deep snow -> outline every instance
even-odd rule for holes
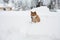
[[[45,6],[44,8],[43,6],[41,7],[35,8],[31,10],[23,11],[0,11],[0,40],[60,40],[60,12],[58,9],[57,12],[50,12],[48,8]],[[39,23],[31,23],[31,17],[30,19],[31,15],[30,17],[30,11],[36,11],[39,16],[40,16],[41,22]]]

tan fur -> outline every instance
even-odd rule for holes
[[[0,11],[3,11],[3,7],[0,7]]]
[[[0,7],[0,11],[10,11],[12,10],[12,7]],[[5,9],[6,10],[4,10],[4,9]]]
[[[37,14],[36,12],[32,12],[31,10],[31,16],[32,22],[37,23],[35,22],[40,22],[40,18]]]
[[[6,7],[6,9],[5,7],[6,11],[11,11],[12,9],[12,7]]]

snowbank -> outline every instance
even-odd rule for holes
[[[60,30],[59,32],[60,28],[60,13],[58,12],[50,12],[48,8],[46,7],[39,7],[41,8],[36,8],[29,11],[0,11],[0,40],[60,40]],[[41,22],[39,23],[31,23],[30,12],[31,11],[36,11],[39,16],[40,16]]]

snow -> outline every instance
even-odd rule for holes
[[[4,5],[0,3],[0,7],[3,7]]]
[[[50,12],[48,8],[45,6],[43,7],[42,5],[41,7],[35,8],[31,10],[21,11],[0,11],[0,40],[60,40],[60,11],[54,12]],[[39,23],[31,23],[31,17],[30,19],[31,15],[30,17],[30,11],[36,11],[39,16],[41,20],[41,22]]]

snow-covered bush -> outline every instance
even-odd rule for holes
[[[16,11],[17,10],[21,10],[19,9],[25,10],[33,8],[35,8],[38,2],[38,0],[17,0],[15,1],[16,0],[12,1],[14,5]]]
[[[4,3],[9,3],[9,0],[3,0]]]
[[[51,1],[48,7],[50,10],[51,11],[56,11],[56,3],[53,1]]]

